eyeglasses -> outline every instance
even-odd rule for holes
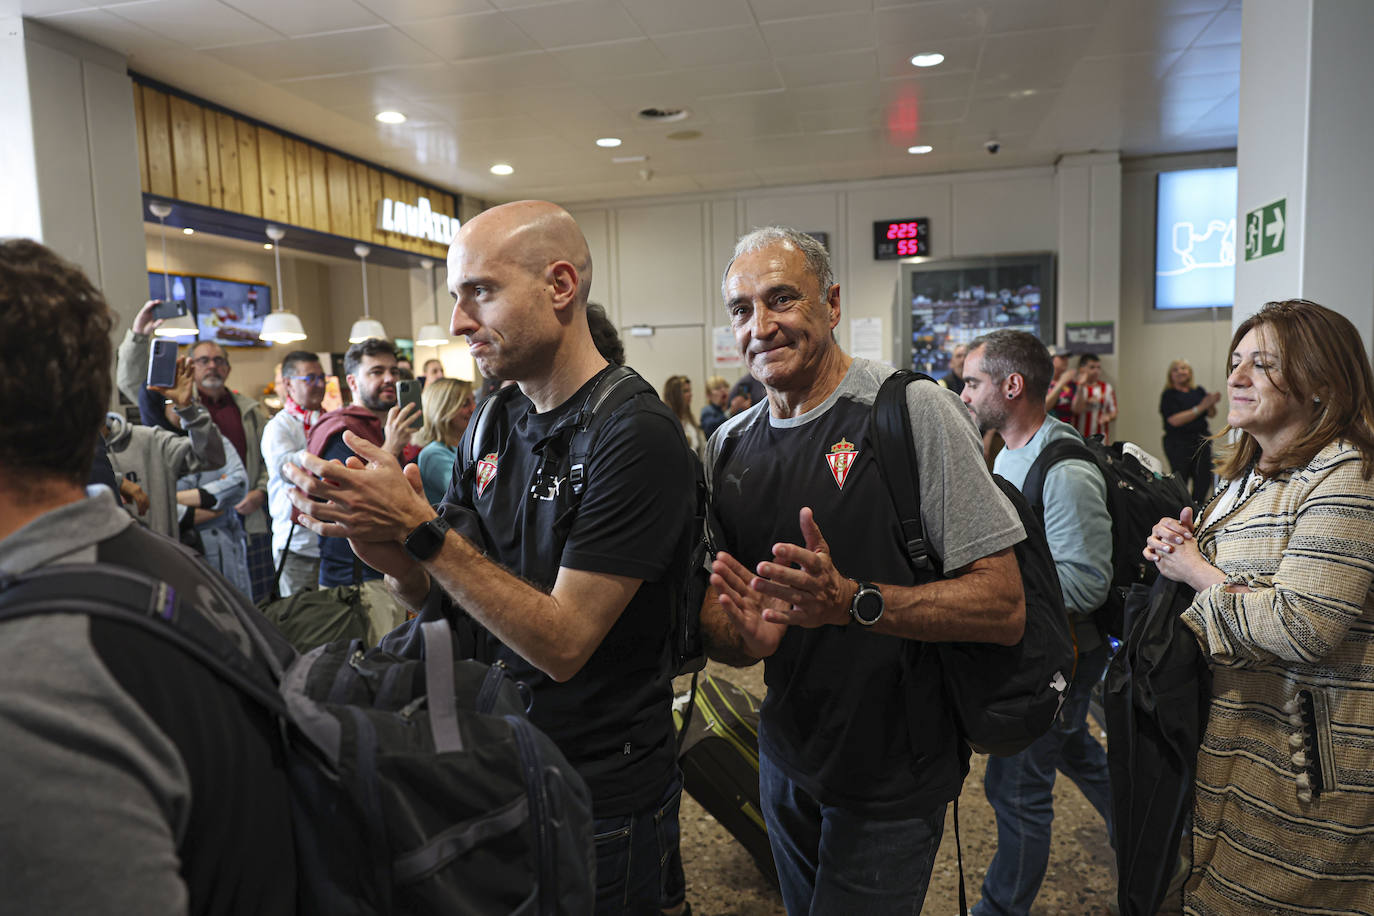
[[[227,358],[220,356],[211,357],[205,356],[197,357],[192,360],[193,364],[199,367],[206,367],[210,366],[221,367],[227,367],[229,364]]]
[[[286,376],[287,379],[306,383],[308,385],[325,384],[327,381],[327,376],[323,374],[309,374],[305,375],[294,375]]]

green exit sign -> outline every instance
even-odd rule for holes
[[[1286,234],[1286,197],[1246,213],[1245,230],[1245,260],[1249,261],[1282,252],[1285,248]]]

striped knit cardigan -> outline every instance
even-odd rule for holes
[[[1214,672],[1211,705],[1197,765],[1192,872],[1184,894],[1186,914],[1283,913],[1374,913],[1374,566],[1374,481],[1363,479],[1360,453],[1343,441],[1328,445],[1304,468],[1283,472],[1217,519],[1205,516],[1197,541],[1204,556],[1235,581],[1250,585],[1253,593],[1226,593],[1221,584],[1202,591],[1182,616],[1208,656]]]

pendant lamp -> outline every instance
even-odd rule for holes
[[[265,317],[259,335],[260,339],[276,343],[291,343],[306,339],[306,335],[299,317],[284,308],[284,296],[281,273],[280,254],[280,242],[286,233],[281,227],[270,225],[266,227],[266,235],[272,240],[276,274],[276,286],[278,301],[278,308]]]
[[[355,252],[361,260],[364,316],[353,323],[348,337],[349,343],[358,343],[370,338],[387,339],[387,334],[381,322],[370,317],[369,307],[366,263],[366,259],[370,252],[370,247],[364,244],[358,244],[353,247]]]
[[[149,203],[149,210],[158,219],[161,226],[161,239],[164,285],[162,301],[173,302],[172,287],[168,271],[168,265],[165,218],[173,212],[170,205],[160,201]],[[198,329],[189,312],[163,321],[154,331],[154,335],[177,338],[194,336],[198,335]]]
[[[446,345],[450,342],[447,332],[439,323],[437,308],[437,294],[435,284],[434,262],[429,259],[422,259],[420,263],[422,267],[429,272],[434,323],[423,325],[417,333],[415,341],[417,345],[433,346],[437,347]]]

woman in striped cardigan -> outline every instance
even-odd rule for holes
[[[1374,526],[1374,381],[1360,334],[1346,318],[1313,302],[1270,303],[1240,326],[1233,337],[1227,423],[1216,467],[1223,484],[1193,524],[1191,508],[1155,526],[1144,553],[1166,577],[1195,587],[1198,595],[1182,616],[1212,664],[1213,684],[1209,716],[1197,760],[1192,871],[1185,889],[1186,914],[1276,913],[1374,913]]]

